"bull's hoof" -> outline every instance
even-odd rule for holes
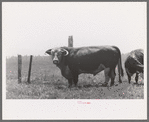
[[[115,84],[113,83],[112,82],[110,86],[113,86]]]
[[[119,82],[120,83],[122,83],[121,79]]]
[[[108,84],[109,83],[103,83],[102,86],[106,87]]]
[[[73,86],[78,87],[78,85],[76,84]]]
[[[72,85],[69,85],[68,88],[72,88]]]
[[[118,83],[114,85],[116,86],[120,85],[118,84]]]

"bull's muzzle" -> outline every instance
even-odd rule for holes
[[[53,64],[57,65],[59,62],[58,60],[53,60]]]

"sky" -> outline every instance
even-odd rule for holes
[[[17,56],[18,54],[25,55],[44,55],[45,51],[51,48],[63,46],[68,46],[68,37],[73,35],[73,43],[74,47],[90,46],[113,45],[118,46],[122,53],[127,53],[135,49],[141,48],[145,49],[147,44],[147,2],[2,2],[2,42],[3,54],[7,56]]]

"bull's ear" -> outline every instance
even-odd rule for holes
[[[66,56],[70,53],[65,49],[61,49],[61,51],[64,55],[65,56]]]
[[[50,49],[45,52],[46,53],[50,55],[51,55],[51,53],[52,49]]]

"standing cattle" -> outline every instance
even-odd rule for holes
[[[125,62],[125,67],[128,78],[129,84],[131,80],[131,77],[135,72],[136,74],[135,80],[137,84],[138,82],[138,77],[139,73],[143,73],[144,71],[144,64],[143,60],[144,54],[143,49],[136,49],[138,50],[131,51],[128,56]]]
[[[121,74],[123,77],[123,71],[121,63],[121,54],[119,48],[115,46],[103,46],[95,47],[91,46],[93,47],[83,47],[79,48],[67,47],[62,47],[50,49],[46,51],[47,54],[52,55],[52,57],[53,63],[59,67],[61,71],[61,73],[67,80],[68,78],[69,86],[70,88],[72,85],[72,83],[73,81],[76,87],[78,80],[78,75],[82,73],[89,73],[95,75],[103,70],[104,70],[105,78],[105,83],[102,85],[106,87],[109,81],[109,78],[111,78],[111,86],[114,85],[115,73],[115,69],[117,64],[118,65],[119,77],[119,81],[121,84]]]

